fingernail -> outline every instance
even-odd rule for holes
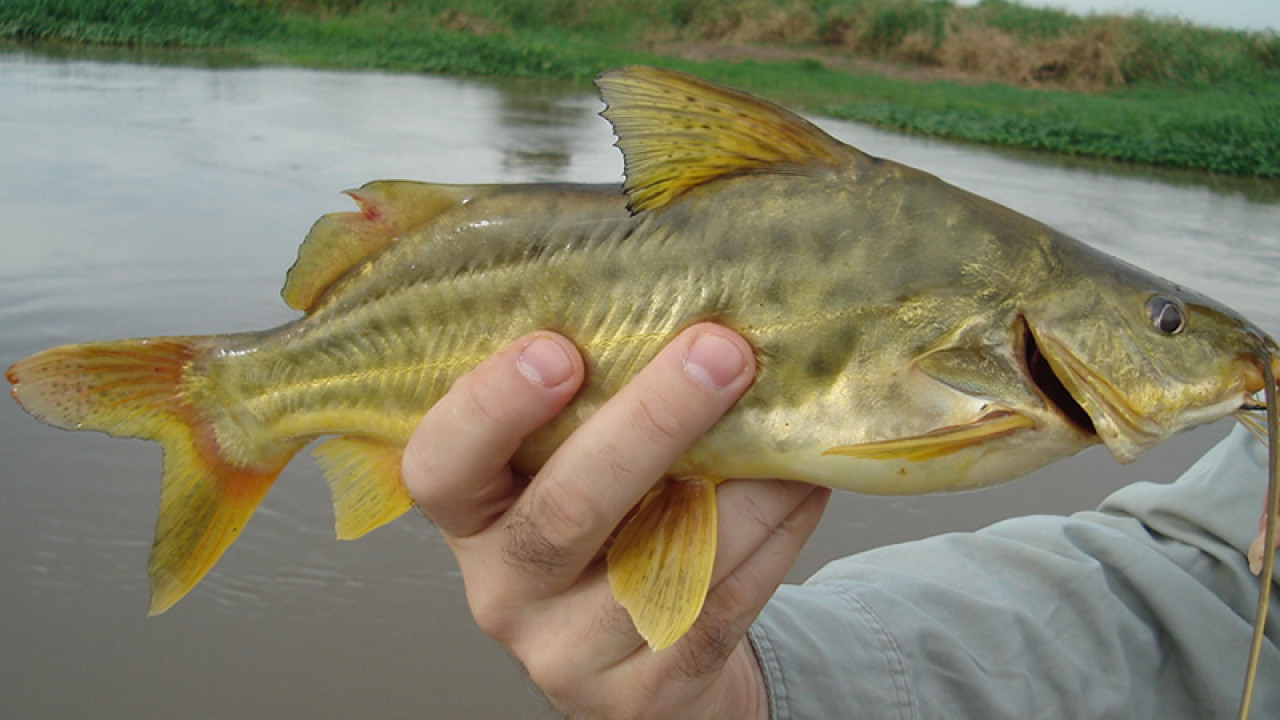
[[[722,389],[731,383],[743,372],[746,363],[741,351],[735,344],[719,336],[707,333],[699,336],[688,350],[684,360],[684,367],[687,374],[700,384],[713,389]]]
[[[573,371],[573,364],[571,359],[560,345],[547,338],[539,336],[534,338],[526,345],[517,359],[517,368],[531,382],[546,388],[553,388],[568,380]]]

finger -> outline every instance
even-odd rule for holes
[[[508,462],[522,441],[567,404],[584,378],[584,365],[572,343],[553,333],[536,332],[519,339],[462,376],[416,427],[402,458],[402,475],[411,497],[448,537],[465,538],[485,528],[506,509],[516,493]]]
[[[552,595],[571,582],[596,555],[618,523],[693,442],[711,427],[751,383],[755,361],[749,344],[724,327],[704,323],[684,331],[560,447],[512,509],[502,540],[502,553],[509,566],[524,573],[527,591],[539,596]]]
[[[734,480],[723,483],[717,488],[718,518],[717,554],[711,581],[713,587],[755,553],[816,490],[816,486],[798,482],[774,479]]]

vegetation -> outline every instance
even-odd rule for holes
[[[268,8],[227,0],[16,0],[0,0],[0,37],[27,41],[52,40],[95,44],[205,47],[239,43],[268,36],[283,29],[282,16]]]
[[[633,61],[676,66],[811,110],[894,128],[976,141],[1235,174],[1280,177],[1280,39],[1275,34],[1206,29],[1168,18],[1075,15],[997,0],[962,7],[949,0],[0,0],[0,40],[235,49],[258,62],[481,75],[536,77],[583,82],[603,68]]]
[[[985,0],[975,6],[958,7],[949,0],[853,0],[827,3],[792,3],[780,27],[793,29],[787,40],[819,44],[862,55],[944,68],[1020,84],[1052,84],[1095,90],[1151,81],[1212,82],[1253,76],[1280,68],[1280,39],[1272,35],[1205,29],[1174,20],[1147,17],[1077,16],[1055,9],[1027,7],[1003,0]],[[771,38],[767,26],[753,30],[744,17],[736,32],[758,41]]]

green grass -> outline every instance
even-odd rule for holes
[[[354,24],[346,18],[304,16],[291,19],[288,38],[258,46],[258,56],[267,61],[308,66],[348,69],[375,69],[479,76],[540,77],[555,79],[585,79],[598,70],[596,49],[576,46],[575,38],[529,37],[515,43],[504,37],[445,31],[428,24],[394,19],[364,19]]]
[[[604,68],[634,61],[672,66],[756,92],[796,107],[903,130],[980,142],[1229,174],[1280,177],[1280,42],[1275,36],[1202,29],[1179,22],[1149,18],[1081,17],[994,0],[967,9],[939,0],[0,0],[0,39],[13,41],[229,49],[256,62],[322,67],[538,78],[582,83]],[[1003,47],[1005,65],[1037,87],[993,80],[979,84],[913,80],[831,69],[815,60],[774,63],[695,62],[659,55],[654,48],[706,38],[764,43],[827,56],[836,51],[927,66],[943,64],[944,56],[966,63],[966,43]],[[1106,63],[1072,69],[1072,53],[1083,50]],[[1068,90],[1086,80],[1103,82],[1090,93]]]
[[[889,83],[881,88],[867,88],[860,99],[823,108],[825,112],[840,117],[909,131],[979,142],[1165,166],[1201,169],[1226,174],[1280,177],[1280,93],[1256,94],[1236,88],[1185,88],[1137,89],[1092,96],[1062,91],[1029,91],[1002,85],[988,85],[956,92],[954,87],[931,85],[908,87]]]
[[[210,47],[243,42],[281,32],[284,24],[280,14],[268,8],[231,0],[93,0],[0,0],[0,38],[28,41],[56,41],[112,45]]]

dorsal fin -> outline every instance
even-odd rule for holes
[[[728,176],[818,166],[843,167],[863,154],[786,109],[762,99],[677,71],[641,66],[630,66],[602,73],[596,80],[607,107],[601,114],[613,125],[625,163],[625,190],[629,198],[629,209],[636,212],[664,206],[698,185]]]
[[[297,260],[287,273],[282,295],[287,305],[295,309],[309,311],[330,286],[355,266],[409,230],[479,195],[487,186],[447,185],[406,181],[373,181],[356,190],[345,191],[358,203],[359,211],[323,215],[313,226],[300,247]]]

